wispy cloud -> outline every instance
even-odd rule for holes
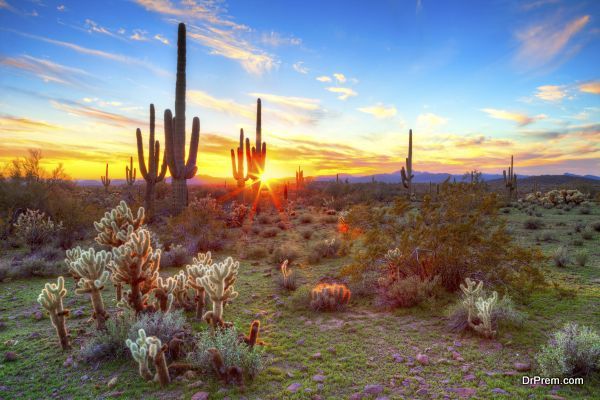
[[[344,74],[340,73],[334,73],[333,75],[338,83],[345,83],[347,79],[346,78]]]
[[[309,70],[308,68],[304,66],[304,62],[303,61],[299,61],[293,64],[293,69],[298,72],[302,74],[306,74],[310,71]]]
[[[56,9],[60,12],[65,12],[66,10],[66,9],[65,5],[62,4],[56,7]]]
[[[166,45],[169,45],[169,40],[165,38],[165,37],[160,34],[156,34],[154,37],[154,39],[155,39]]]
[[[9,115],[0,115],[0,130],[7,132],[33,132],[40,133],[40,131],[54,131],[62,129],[61,126],[53,124],[40,120],[36,120],[25,117],[17,117]]]
[[[13,7],[5,0],[0,0],[0,9],[4,9],[13,12],[17,13],[17,10]]]
[[[264,93],[252,92],[254,93],[249,93],[249,95],[256,98],[260,98],[270,103],[281,105],[291,108],[296,108],[309,111],[314,111],[320,109],[320,100],[311,98],[298,97],[290,96],[284,96]]]
[[[389,118],[394,116],[397,114],[397,110],[395,106],[391,105],[387,106],[381,103],[377,103],[377,104],[370,106],[358,108],[358,110],[364,113],[370,114],[377,118]]]
[[[36,58],[27,55],[16,57],[0,57],[0,65],[8,67],[34,75],[46,82],[51,82],[68,85],[82,85],[84,77],[91,77],[88,73],[80,69],[66,66],[48,60]]]
[[[51,100],[52,107],[65,112],[71,115],[88,118],[107,124],[116,126],[127,127],[132,127],[144,125],[144,122],[140,120],[131,118],[126,116],[102,110],[89,106],[84,105],[74,102],[63,102],[56,100]]]
[[[530,124],[538,120],[543,119],[548,117],[544,114],[540,114],[535,116],[529,116],[523,113],[516,112],[490,108],[486,108],[481,110],[486,113],[491,117],[496,119],[500,119],[514,121],[520,126],[525,126]]]
[[[358,93],[353,90],[354,89],[343,87],[327,87],[326,90],[327,90],[334,93],[339,94],[338,99],[342,100],[346,100],[351,97],[357,96]]]
[[[301,44],[302,40],[293,36],[287,37],[273,31],[268,33],[264,33],[261,37],[261,42],[265,44],[273,47],[286,46],[297,46]]]
[[[330,82],[333,80],[328,76],[320,76],[315,79],[321,82]]]
[[[528,11],[539,8],[546,5],[551,4],[555,4],[559,2],[561,0],[535,0],[533,1],[521,3],[520,7],[522,11]]]
[[[516,36],[520,44],[515,60],[520,68],[527,70],[543,67],[558,58],[563,60],[574,54],[577,48],[568,45],[575,35],[579,32],[587,25],[590,20],[590,15],[585,15],[564,23],[558,23],[554,20],[550,20],[530,26],[516,33]]]
[[[447,123],[447,119],[433,113],[424,113],[418,115],[416,121],[418,126],[426,128],[434,128],[443,125]]]
[[[564,86],[552,85],[544,85],[537,88],[538,92],[534,95],[538,98],[546,101],[550,101],[554,102],[562,100],[563,98],[567,96],[566,90]]]
[[[600,81],[592,81],[594,82],[589,82],[579,85],[579,89],[581,92],[593,94],[600,94]]]
[[[86,19],[85,22],[85,26],[88,32],[93,33],[98,33],[113,37],[114,38],[122,39],[122,38],[108,29],[100,25],[94,21],[90,19]]]
[[[106,59],[126,64],[139,66],[147,69],[157,74],[157,75],[170,76],[169,72],[154,66],[147,61],[137,59],[132,57],[100,50],[87,48],[73,43],[61,41],[49,38],[31,34],[15,31],[10,31],[22,36],[70,49],[79,53],[89,55]]]
[[[416,5],[415,10],[416,14],[419,14],[422,10],[423,9],[422,0],[416,0]]]

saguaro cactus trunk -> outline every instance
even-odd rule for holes
[[[236,165],[236,156],[233,148],[230,150],[232,165],[232,171],[234,179],[236,180],[239,193],[239,201],[243,203],[244,199],[245,182],[249,179],[248,171],[252,162],[251,157],[249,146],[246,147],[246,158],[248,169],[245,175],[244,170],[244,133],[243,129],[240,129],[239,145],[237,149],[237,168]]]
[[[511,201],[513,197],[513,191],[515,191],[517,186],[517,176],[514,172],[513,155],[511,155],[511,162],[507,172],[506,170],[503,170],[503,176],[505,185],[508,191],[508,201]]]
[[[401,174],[403,186],[408,189],[408,194],[409,200],[412,196],[412,179],[415,177],[412,173],[412,128],[409,131],[409,143],[408,156],[406,159],[406,168],[403,166],[401,170]]]
[[[153,103],[150,106],[150,122],[148,166],[146,168],[141,130],[138,128],[136,132],[137,145],[139,166],[140,172],[146,183],[146,186],[144,202],[146,214],[149,219],[153,218],[154,213],[155,185],[163,180],[167,169],[166,158],[164,154],[162,164],[159,172],[160,146],[160,142],[155,139],[155,111]]]
[[[164,121],[166,148],[166,160],[172,178],[173,200],[173,206],[174,212],[179,213],[188,205],[188,199],[187,180],[193,178],[198,170],[196,164],[199,140],[200,122],[198,118],[194,116],[192,127],[192,131],[187,163],[185,157],[185,148],[186,138],[185,125],[186,119],[185,115],[186,103],[186,25],[180,22],[178,30],[178,48],[175,105],[175,118],[169,109],[165,110]]]

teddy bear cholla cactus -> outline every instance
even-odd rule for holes
[[[59,276],[56,284],[51,283],[47,283],[39,296],[37,300],[39,304],[49,312],[50,318],[59,338],[60,343],[63,350],[67,350],[71,348],[65,321],[65,317],[69,315],[69,310],[64,309],[62,299],[66,296],[67,291],[64,287],[64,278]]]
[[[85,250],[78,247],[66,251],[67,257],[65,261],[74,277],[78,277],[75,293],[80,294],[89,293],[93,309],[92,317],[95,319],[97,330],[103,330],[106,328],[105,322],[108,316],[105,310],[101,293],[110,275],[106,267],[111,259],[111,253],[104,251],[97,252],[92,248]]]
[[[117,248],[113,249],[113,255],[112,260],[108,267],[112,273],[112,281],[121,285],[125,284],[129,285],[130,289],[124,293],[125,299],[118,304],[129,307],[138,314],[145,311],[149,307],[148,302],[150,295],[158,285],[159,270],[161,251],[152,249],[151,244],[151,233],[147,230],[141,229],[136,232],[132,233],[128,242]]]
[[[195,300],[195,291],[188,281],[188,276],[185,270],[181,270],[172,278],[176,281],[176,285],[173,293],[175,297],[175,305],[180,308],[182,308],[186,311],[191,311],[195,310],[196,305]]]
[[[230,256],[221,263],[215,263],[206,269],[205,275],[198,279],[209,296],[213,304],[213,311],[208,311],[204,314],[203,319],[210,323],[214,327],[223,327],[226,325],[223,319],[223,310],[225,302],[230,301],[236,298],[238,294],[234,289],[233,285],[236,281],[239,267],[239,262],[235,261]]]
[[[160,339],[154,336],[148,337],[144,329],[138,330],[138,337],[135,342],[129,339],[126,340],[126,345],[130,350],[134,359],[138,363],[140,375],[147,381],[151,381],[154,377],[149,367],[149,360],[152,360],[156,371],[157,378],[162,387],[170,384],[170,377],[166,361],[165,354],[168,346],[162,343]]]
[[[159,310],[166,313],[170,311],[173,304],[175,298],[174,294],[173,294],[177,284],[177,281],[171,277],[164,279],[162,277],[158,277],[156,281],[156,286],[152,292],[154,294],[155,300],[152,305],[153,310]]]
[[[493,292],[491,297],[487,299],[482,297],[483,281],[476,282],[466,277],[465,284],[459,285],[464,295],[463,304],[467,310],[467,319],[469,327],[485,337],[490,338],[494,337],[496,334],[492,327],[492,319],[494,308],[497,303],[498,297],[497,292]],[[475,315],[476,317],[478,321],[475,321]]]
[[[105,213],[104,217],[98,222],[94,222],[94,226],[98,234],[95,239],[98,244],[114,247],[118,247],[126,243],[133,232],[139,229],[144,222],[145,212],[143,207],[138,208],[137,217],[134,217],[132,211],[128,206],[125,201],[121,201],[118,206],[110,211]]]
[[[205,302],[205,289],[202,283],[202,279],[206,274],[208,270],[213,264],[210,251],[206,253],[198,253],[197,257],[194,257],[191,265],[186,265],[187,281],[187,285],[195,290],[196,319],[201,320],[203,317]]]
[[[334,283],[333,284],[327,283],[321,283],[311,290],[311,307],[316,310],[330,310],[330,311],[342,309],[348,304],[351,296],[351,292],[345,285]]]

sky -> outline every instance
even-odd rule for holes
[[[147,144],[150,102],[157,109],[157,138],[165,145],[161,120],[165,109],[174,109],[177,23],[187,24],[187,124],[188,144],[193,116],[200,117],[199,174],[231,178],[230,148],[237,146],[240,127],[254,142],[256,98],[262,98],[263,138],[267,143],[266,173],[272,177],[289,177],[300,164],[306,176],[342,173],[362,175],[399,171],[407,155],[409,129],[413,129],[413,169],[417,171],[462,173],[473,169],[496,174],[507,168],[513,154],[516,174],[565,174],[600,174],[600,1],[544,0],[435,1],[429,0],[334,1],[107,0],[94,1],[0,0],[0,164],[27,154],[27,148],[41,149],[48,170],[62,162],[68,174],[75,179],[98,179],[108,162],[112,178],[123,178],[130,155],[137,159],[135,130],[139,127]]]

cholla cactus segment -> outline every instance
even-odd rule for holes
[[[470,279],[469,277],[465,279],[466,286],[461,283],[460,288],[464,294],[463,303],[467,309],[468,313],[468,321],[472,321],[473,317],[476,312],[476,306],[475,306],[477,298],[480,296],[483,286],[483,282],[481,281],[477,282]]]
[[[132,356],[137,363],[138,361],[139,371],[140,375],[147,381],[152,380],[153,376],[148,366],[148,350],[147,337],[143,328],[138,331],[138,337],[135,342],[129,339],[126,340],[126,344],[131,352]]]
[[[177,283],[175,279],[171,277],[164,279],[162,277],[158,277],[156,281],[156,288],[152,291],[155,297],[155,301],[153,306],[155,310],[159,310],[166,313],[166,312],[170,311],[172,305],[175,298],[174,293]]]
[[[210,251],[206,253],[198,253],[197,257],[194,257],[191,265],[186,266],[187,278],[187,285],[195,290],[195,296],[194,300],[196,305],[196,319],[201,320],[204,312],[205,298],[205,290],[201,280],[207,273],[208,269],[212,266],[213,263]]]
[[[494,291],[491,297],[487,299],[482,298],[478,298],[476,302],[477,314],[480,324],[476,325],[470,322],[470,326],[476,331],[482,335],[487,338],[493,338],[496,334],[492,327],[492,315],[498,299],[498,294]]]
[[[239,262],[233,260],[232,257],[228,257],[224,262],[212,264],[207,270],[206,274],[199,279],[200,284],[202,285],[213,303],[213,310],[206,313],[203,318],[211,321],[213,325],[221,325],[224,323],[222,318],[224,305],[226,301],[230,301],[236,298],[238,294],[234,289],[233,285],[236,281],[239,268]]]
[[[50,283],[46,283],[44,288],[38,297],[37,302],[48,311],[52,323],[57,333],[62,349],[66,350],[71,348],[65,322],[65,318],[69,313],[69,311],[64,309],[63,304],[63,299],[66,295],[67,291],[64,286],[64,278],[59,276],[56,284]]]
[[[114,247],[118,247],[127,242],[132,233],[140,228],[144,221],[145,212],[143,207],[139,207],[136,218],[125,201],[121,201],[119,205],[110,211],[105,213],[104,217],[99,222],[94,222],[94,226],[98,234],[95,239],[98,244]]]
[[[157,280],[159,276],[159,271],[161,251],[152,249],[151,242],[151,233],[147,230],[141,229],[131,234],[129,239],[124,245],[113,249],[113,259],[108,267],[112,273],[112,280],[117,284],[126,284],[130,286],[130,290],[126,291],[124,298],[120,305],[126,306],[132,309],[137,313],[146,310],[148,298],[151,293],[157,286]]]
[[[345,307],[349,302],[351,295],[351,293],[347,286],[342,284],[337,284],[321,283],[311,290],[311,307],[316,310],[326,310],[330,311],[339,310]]]
[[[284,288],[290,290],[296,290],[296,285],[295,278],[292,270],[289,266],[289,260],[286,259],[281,265],[280,269],[281,271],[281,283]]]
[[[168,345],[163,345],[160,339],[153,336],[146,339],[146,343],[148,346],[148,354],[153,360],[155,366],[159,381],[162,386],[167,386],[170,382],[170,377],[164,353],[167,349]]]

